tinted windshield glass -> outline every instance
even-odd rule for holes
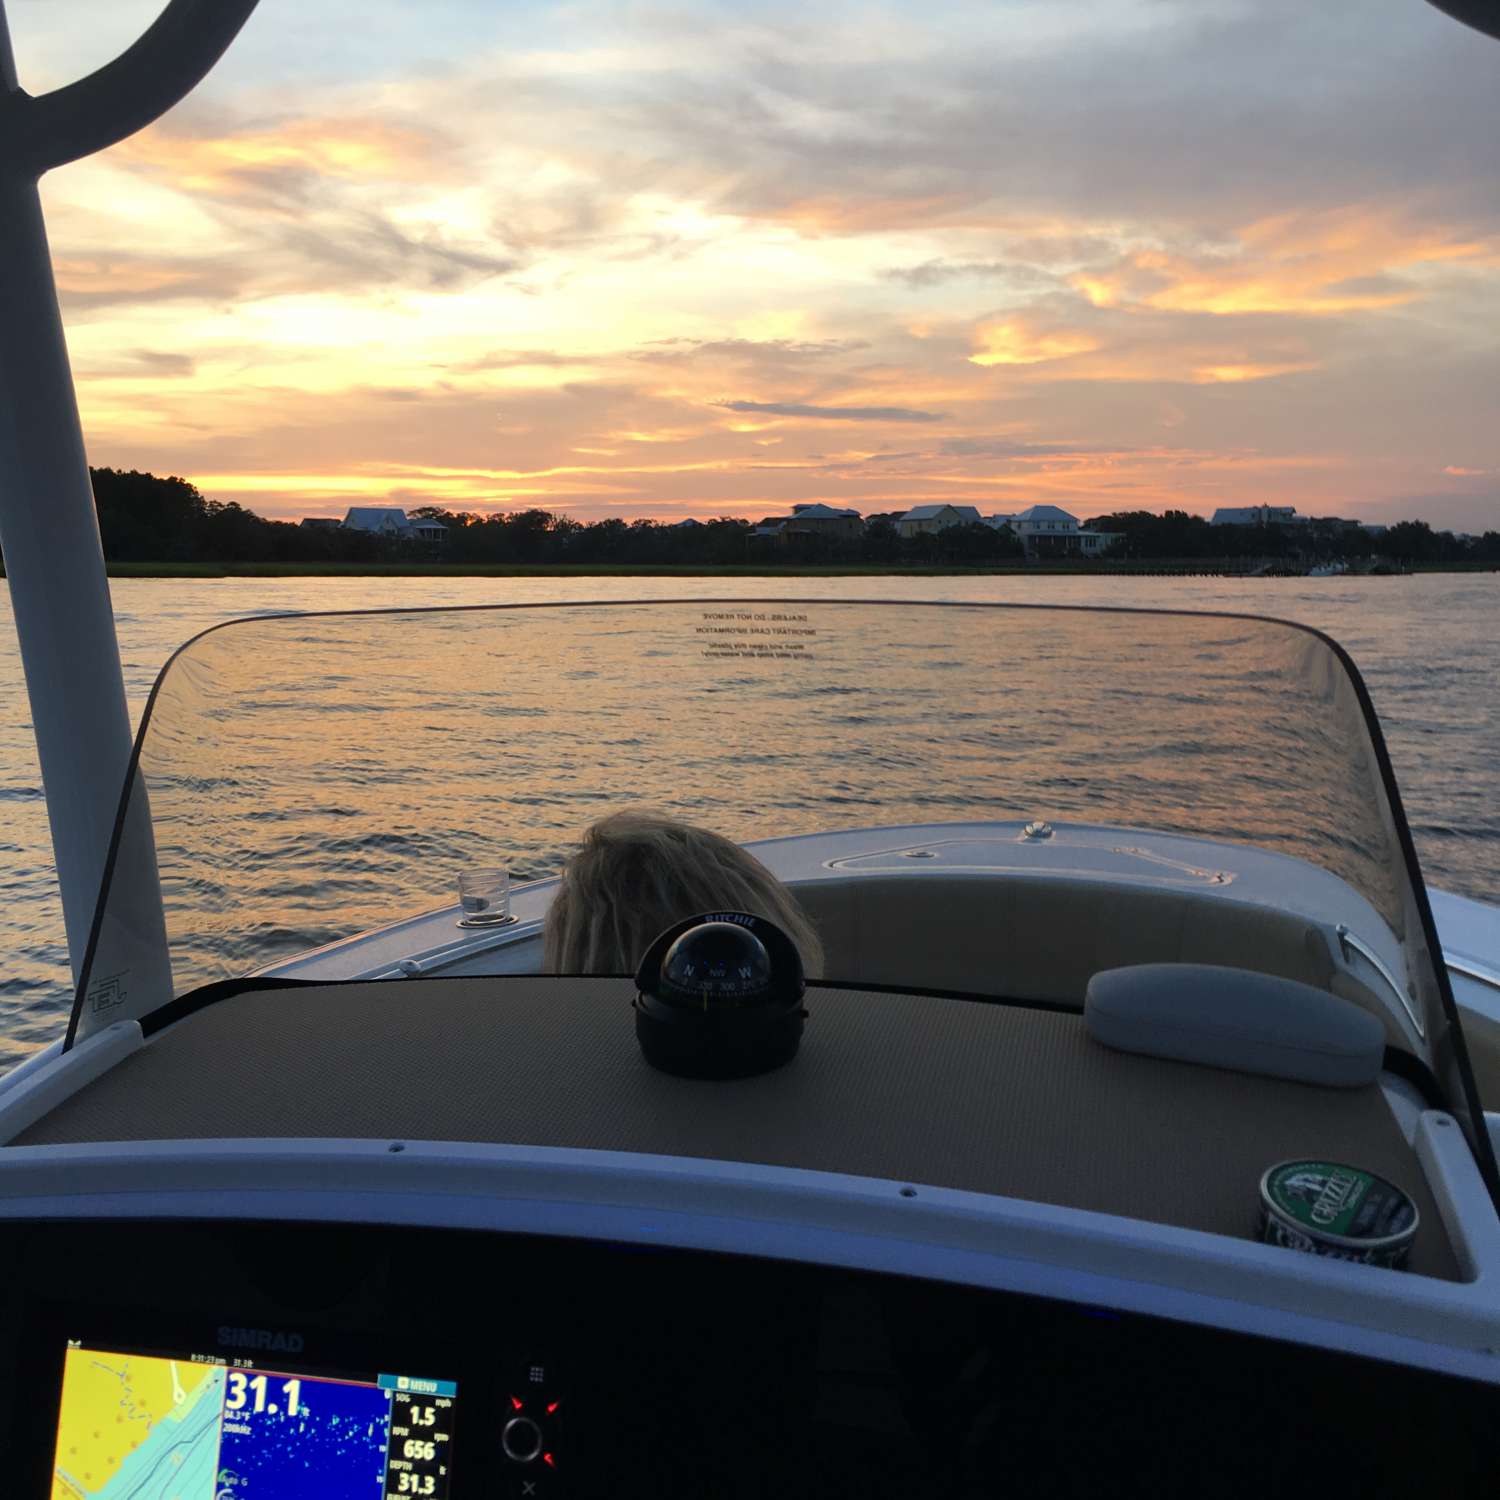
[[[503,865],[517,884],[554,877],[586,824],[618,808],[647,805],[745,841],[896,825],[1083,824],[1183,835],[1285,855],[1346,882],[1358,930],[1398,946],[1411,922],[1406,877],[1369,734],[1346,669],[1323,640],[1295,627],[1243,618],[1018,607],[711,601],[263,618],[213,630],[187,646],[163,673],[142,732],[130,813],[105,902],[84,1030],[144,977],[110,947],[150,933],[142,862],[154,837],[177,994],[453,902],[457,873],[475,865]],[[1172,879],[1235,884],[1234,896],[1262,900],[1253,881],[1200,850]],[[1088,866],[1057,845],[1028,859]],[[1164,880],[1172,860],[1140,852]]]

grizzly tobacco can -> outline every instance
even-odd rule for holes
[[[1330,1257],[1397,1269],[1405,1263],[1419,1223],[1416,1205],[1403,1191],[1373,1173],[1345,1164],[1311,1160],[1281,1162],[1267,1170],[1260,1181],[1261,1237],[1265,1242]]]

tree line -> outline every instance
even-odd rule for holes
[[[1291,525],[1213,526],[1205,518],[1174,509],[1160,514],[1144,511],[1119,512],[1096,517],[1085,523],[1090,528],[1122,534],[1108,555],[1127,558],[1190,560],[1201,559],[1258,558],[1305,562],[1366,562],[1384,559],[1404,564],[1500,563],[1500,531],[1488,531],[1472,540],[1432,528],[1426,521],[1400,521],[1377,535],[1353,521],[1312,519]]]
[[[423,505],[408,512],[409,518],[439,520],[447,530],[441,543],[405,539],[342,527],[316,528],[262,518],[238,503],[210,500],[184,478],[102,468],[91,470],[104,552],[109,561],[231,563],[440,561],[456,564],[774,565],[825,561],[979,566],[1021,556],[1021,545],[1012,533],[985,526],[955,527],[939,533],[903,539],[890,516],[872,518],[857,537],[804,536],[787,539],[753,537],[756,522],[726,517],[687,526],[647,519],[582,522],[538,508],[483,514]]]
[[[233,501],[210,500],[184,478],[102,468],[91,471],[105,556],[111,561],[153,563],[371,563],[416,560],[470,564],[765,565],[819,562],[883,565],[986,566],[1020,558],[1022,545],[1010,529],[970,524],[909,537],[900,535],[894,514],[872,516],[856,535],[755,536],[755,523],[727,516],[695,525],[611,518],[589,524],[536,508],[486,515],[426,505],[408,514],[440,521],[447,530],[441,543],[419,542],[342,527],[316,528],[264,518]],[[1130,561],[1284,560],[1291,563],[1392,561],[1399,564],[1500,563],[1500,531],[1470,540],[1434,530],[1424,521],[1403,521],[1377,537],[1354,523],[1313,521],[1291,526],[1214,527],[1202,517],[1170,510],[1162,514],[1134,510],[1100,515],[1084,524],[1120,535],[1105,557]]]

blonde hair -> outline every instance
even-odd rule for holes
[[[710,910],[741,910],[771,920],[794,941],[809,976],[821,974],[824,953],[815,929],[786,886],[744,849],[723,836],[651,812],[623,811],[603,818],[586,830],[580,847],[568,860],[544,923],[544,968],[553,973],[633,973],[651,942],[674,922]]]

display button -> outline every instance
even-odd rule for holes
[[[527,1464],[537,1459],[542,1453],[542,1434],[538,1424],[529,1417],[519,1416],[512,1418],[506,1423],[502,1433],[502,1447],[506,1457],[516,1463]]]

